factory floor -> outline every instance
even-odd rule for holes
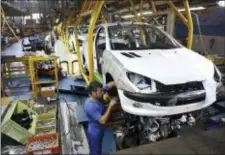
[[[210,131],[198,132],[189,132],[189,135],[183,136],[179,138],[173,138],[162,141],[156,142],[151,144],[147,144],[140,146],[123,150],[111,153],[114,154],[165,154],[222,154],[225,152],[225,148],[224,146],[225,142],[225,138],[223,138],[225,135],[225,128],[221,128],[219,129],[215,129]]]

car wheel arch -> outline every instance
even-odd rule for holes
[[[105,82],[107,83],[113,81],[114,81],[114,80],[113,76],[109,73],[106,73],[105,76]]]

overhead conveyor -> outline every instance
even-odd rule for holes
[[[80,74],[82,75],[86,82],[87,83],[94,79],[93,76],[94,73],[93,68],[93,31],[97,20],[101,11],[101,9],[104,3],[104,1],[98,1],[94,3],[90,1],[85,1],[82,7],[81,12],[79,15],[75,24],[75,37],[77,54],[78,58],[79,70]],[[89,72],[89,76],[84,73],[82,69],[81,55],[77,31],[78,33],[78,25],[80,25],[83,17],[87,12],[92,12],[91,16],[90,21],[88,32],[88,50],[89,60],[88,58],[89,64],[88,70]]]
[[[77,18],[74,26],[74,30],[76,49],[75,53],[77,54],[77,59],[79,60],[74,60],[72,63],[72,70],[74,70],[74,63],[78,61],[80,76],[81,74],[83,78],[81,79],[77,76],[69,76],[65,79],[61,80],[59,83],[59,90],[60,92],[69,93],[76,93],[79,95],[87,95],[87,91],[85,90],[87,82],[88,80],[89,82],[89,77],[83,72],[82,67],[80,49],[80,45],[78,39],[78,26],[82,23],[84,22],[84,18],[86,18],[85,16],[91,15],[91,21],[95,23],[96,23],[97,20],[101,12],[101,22],[105,23],[107,21],[104,15],[101,11],[102,6],[104,2],[102,1],[98,1],[97,3],[94,1],[85,1]],[[64,43],[69,49],[68,44],[69,46],[68,28],[72,23],[72,14],[69,10],[68,16],[65,21],[66,22],[61,23],[55,27],[55,29],[59,34],[63,40]],[[89,34],[89,37],[90,38],[92,39],[91,41],[93,44],[93,38],[94,37],[90,37],[90,36],[93,36],[93,32],[95,25],[96,24],[92,24],[93,26],[89,28],[89,32],[92,31],[92,34]],[[85,81],[82,80],[85,79]]]

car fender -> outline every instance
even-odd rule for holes
[[[120,61],[117,60],[115,56],[113,56],[110,50],[105,50],[103,54],[103,58],[102,71],[104,76],[103,78],[105,83],[106,81],[105,77],[107,73],[111,75],[115,82],[118,89],[125,90],[125,89],[131,91],[135,91],[134,87],[132,85],[128,79],[126,74],[127,72],[127,71],[124,67]]]

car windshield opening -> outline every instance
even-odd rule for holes
[[[155,49],[171,49],[178,48],[181,46],[174,41],[176,40],[171,39],[165,34],[162,31],[155,27],[150,25],[132,24],[128,24],[126,25],[119,25],[109,26],[108,28],[110,45],[112,50],[134,50]]]

